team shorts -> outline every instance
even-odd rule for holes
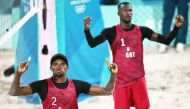
[[[115,85],[113,94],[114,96],[115,108],[113,109],[129,109],[131,107],[135,107],[139,109],[146,109],[150,107],[149,99],[147,90],[145,77],[143,77],[139,79],[131,82],[130,81],[129,85],[125,86],[126,87],[121,87],[117,86],[117,84]]]

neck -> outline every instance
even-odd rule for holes
[[[66,82],[66,77],[65,76],[63,77],[59,77],[53,76],[53,79],[55,83],[62,83]]]
[[[132,25],[131,22],[121,22],[120,25],[123,29],[127,29],[131,28]]]

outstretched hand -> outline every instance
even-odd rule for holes
[[[116,64],[114,63],[109,63],[108,59],[106,57],[106,63],[108,67],[108,68],[112,74],[116,74],[118,72],[118,68]]]
[[[181,27],[183,25],[184,21],[184,19],[182,15],[177,15],[176,18],[176,25],[177,27]]]
[[[19,64],[17,69],[17,73],[21,75],[22,74],[28,69],[29,61],[25,62],[23,62]]]
[[[91,18],[92,17],[88,16],[84,18],[84,29],[87,30],[88,30],[90,26]]]

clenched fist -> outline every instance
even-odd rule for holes
[[[176,25],[177,27],[181,27],[183,25],[184,21],[184,19],[182,15],[177,15],[176,18]]]

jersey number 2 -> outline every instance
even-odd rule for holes
[[[52,97],[53,100],[52,105],[57,105],[56,102],[56,97]]]

